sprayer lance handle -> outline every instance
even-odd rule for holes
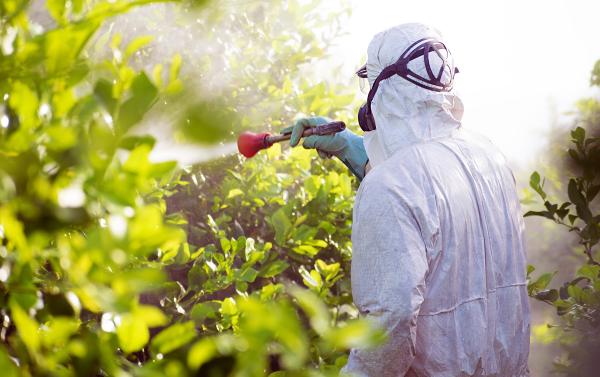
[[[342,131],[347,127],[343,121],[335,121],[314,127],[306,128],[303,133],[301,137],[305,137],[313,135],[320,135],[318,136],[334,134]],[[272,145],[273,143],[288,140],[291,138],[291,133],[287,133],[282,135],[277,135],[267,136],[265,139],[265,143],[268,145]]]

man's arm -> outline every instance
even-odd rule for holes
[[[370,164],[368,160],[365,166],[365,175],[366,177],[366,173],[367,175],[371,169],[371,165]]]
[[[388,341],[380,347],[370,350],[351,350],[348,363],[342,372],[369,377],[404,376],[414,360],[418,313],[425,293],[425,278],[428,268],[425,245],[415,219],[405,204],[383,187],[366,186],[357,201],[353,229],[352,289],[354,301],[363,316],[373,321],[388,333]],[[366,183],[377,183],[372,181]]]
[[[307,149],[312,148],[316,149],[321,157],[328,157],[335,156],[346,165],[351,172],[361,181],[366,173],[365,171],[368,159],[363,143],[363,138],[355,134],[347,128],[345,130],[335,134],[329,135],[312,135],[304,138],[302,145]],[[291,133],[290,144],[293,147],[299,144],[304,129],[317,126],[331,122],[330,119],[323,117],[300,118],[293,126],[282,130],[282,134]]]

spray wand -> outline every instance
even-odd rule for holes
[[[244,132],[239,135],[237,142],[238,149],[241,154],[248,158],[252,157],[259,151],[270,147],[275,143],[291,139],[291,133],[288,133],[280,135],[272,135],[269,133],[260,133]],[[306,137],[312,135],[328,135],[337,133],[344,130],[346,127],[345,123],[341,121],[335,121],[322,125],[308,128],[304,130],[302,137]]]

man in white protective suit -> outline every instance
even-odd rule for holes
[[[529,375],[527,364],[529,349],[530,319],[526,280],[526,261],[523,236],[524,227],[513,176],[502,154],[487,140],[463,129],[460,125],[464,106],[452,87],[457,72],[451,55],[438,32],[422,24],[404,24],[377,34],[369,44],[367,64],[357,73],[369,80],[371,88],[367,101],[359,113],[359,123],[365,134],[364,139],[348,130],[334,135],[306,137],[303,146],[318,149],[321,155],[334,155],[344,162],[362,182],[356,195],[352,231],[353,255],[351,276],[353,299],[361,314],[383,328],[389,337],[386,343],[372,350],[352,350],[342,374],[373,377],[431,376],[438,377],[479,376],[520,377]],[[326,117],[301,118],[291,129],[291,145],[298,145],[302,129],[327,122]]]

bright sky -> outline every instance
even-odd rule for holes
[[[573,104],[580,98],[593,93],[589,88],[589,77],[593,65],[600,57],[600,2],[591,0],[512,0],[492,1],[444,0],[414,1],[352,0],[353,12],[347,28],[350,34],[341,41],[331,57],[337,64],[346,63],[345,71],[351,72],[366,55],[366,47],[374,34],[394,25],[407,22],[422,22],[432,25],[441,31],[461,71],[455,84],[465,104],[464,126],[476,130],[491,139],[515,163],[522,165],[531,161],[544,143],[543,137],[551,124],[552,114],[561,114],[573,108]]]

